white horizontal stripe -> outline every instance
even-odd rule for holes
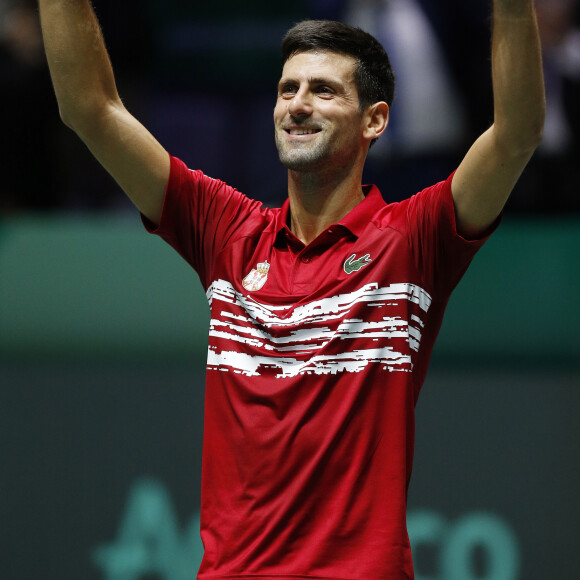
[[[326,298],[299,306],[289,305],[276,306],[262,304],[236,291],[228,281],[218,280],[213,282],[208,290],[207,295],[210,305],[216,300],[238,305],[254,320],[265,326],[302,326],[309,323],[325,322],[343,317],[354,304],[362,302],[373,303],[380,301],[389,301],[406,300],[418,304],[423,311],[427,312],[432,301],[430,295],[421,288],[415,285],[406,283],[392,284],[385,288],[379,288],[377,283],[368,284],[353,292]]]
[[[424,328],[424,324],[422,320],[418,317],[416,315],[412,314],[411,316],[411,320],[417,323],[423,328]]]
[[[276,337],[261,328],[236,325],[222,320],[211,319],[210,324],[210,336],[212,330],[219,328],[231,329],[232,334],[236,333],[249,335],[267,341],[277,344],[296,343],[310,342],[314,340],[322,340],[326,342],[331,339],[335,332],[327,327],[312,327],[295,330],[292,330],[284,336]],[[247,322],[251,323],[251,319],[247,319]],[[225,316],[227,312],[220,313]]]
[[[384,344],[393,339],[405,339],[411,350],[418,352],[424,323],[418,315],[412,314],[413,326],[400,317],[384,317],[380,320],[368,321],[358,318],[345,319],[354,305],[363,303],[368,308],[377,308],[377,313],[404,300],[417,304],[426,313],[431,303],[431,296],[419,287],[411,284],[393,284],[385,288],[379,288],[377,283],[369,284],[351,293],[322,299],[299,306],[263,304],[236,291],[230,283],[219,279],[213,283],[208,291],[208,299],[211,305],[215,299],[223,304],[224,310],[216,303],[212,309],[215,318],[211,319],[209,336],[217,339],[221,354],[211,345],[208,354],[208,367],[243,373],[252,376],[259,375],[260,366],[278,369],[277,377],[296,376],[301,373],[334,374],[341,372],[360,372],[371,363],[386,364],[385,369],[410,371],[412,367],[411,356],[394,351],[392,347],[346,352],[335,355],[312,355],[323,348],[332,340],[366,339]],[[227,346],[227,341],[264,351],[264,356],[240,353]],[[294,356],[303,355],[312,357],[306,361],[284,356],[284,352]],[[275,356],[269,357],[266,352],[271,352]]]
[[[360,372],[372,363],[384,364],[387,371],[410,371],[412,367],[411,357],[396,352],[391,348],[381,348],[383,349],[357,350],[350,353],[343,353],[335,355],[316,356],[307,361],[299,361],[293,358],[282,358],[258,356],[252,356],[242,353],[227,351],[217,353],[211,348],[208,353],[208,368],[216,370],[230,369],[248,376],[260,376],[259,367],[267,367],[278,370],[277,378],[289,378],[304,374],[312,373],[317,375],[334,374],[341,372]]]
[[[421,332],[402,319],[385,317],[382,321],[372,322],[365,322],[356,319],[343,321],[335,331],[325,327],[315,327],[291,332],[289,335],[276,337],[260,329],[232,324],[214,319],[210,323],[209,336],[226,339],[260,348],[282,352],[288,352],[308,350],[315,350],[323,347],[333,338],[343,340],[359,338],[368,338],[385,339],[398,338],[409,339],[412,348],[417,351],[421,336]]]

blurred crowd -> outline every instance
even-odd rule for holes
[[[126,0],[122,2],[94,1],[115,69],[120,94],[126,104],[172,154],[270,205],[280,204],[286,193],[286,175],[277,160],[271,118],[280,69],[279,42],[287,27],[304,18],[340,19],[372,32],[386,47],[396,72],[398,85],[388,133],[371,149],[364,181],[377,183],[388,200],[402,199],[452,172],[471,143],[492,121],[492,97],[490,67],[490,0],[300,0],[290,3],[275,3],[268,0],[224,1],[195,6],[175,0]],[[35,0],[0,0],[0,157],[3,169],[0,185],[0,214],[28,211],[123,211],[130,207],[114,183],[97,164],[77,138],[60,122],[43,52]],[[507,211],[523,213],[565,213],[580,210],[580,0],[536,0],[543,50],[548,109],[543,141],[509,201]]]

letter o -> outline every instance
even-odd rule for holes
[[[501,519],[493,514],[481,513],[472,513],[458,520],[450,531],[442,556],[442,564],[445,580],[517,580],[520,564],[518,544],[514,534],[507,524]],[[473,550],[479,545],[486,551],[488,562],[488,571],[485,577],[478,576],[473,569]]]
[[[414,551],[418,550],[421,544],[432,545],[439,547],[444,539],[448,528],[447,522],[438,512],[423,510],[418,510],[410,513],[407,518],[407,528],[411,544]],[[415,580],[439,580],[439,577],[429,576],[421,573],[417,566],[418,562],[415,562]]]

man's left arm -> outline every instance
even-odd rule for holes
[[[512,190],[541,139],[545,113],[545,100],[540,43],[533,0],[494,0],[492,47],[492,72],[494,99],[494,124],[478,138],[461,163],[452,180],[452,193],[455,206],[458,231],[464,236],[475,237],[488,229],[500,214]]]

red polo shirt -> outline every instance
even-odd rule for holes
[[[406,500],[412,465],[414,438],[414,409],[448,298],[483,240],[467,241],[456,233],[450,178],[400,203],[386,204],[375,186],[365,187],[365,200],[306,247],[288,228],[289,201],[282,208],[266,209],[220,181],[209,178],[172,157],[171,174],[159,227],[155,230],[197,270],[207,294],[211,309],[206,387],[202,475],[201,533],[205,551],[198,578],[219,578],[397,580],[414,578],[406,525]]]

